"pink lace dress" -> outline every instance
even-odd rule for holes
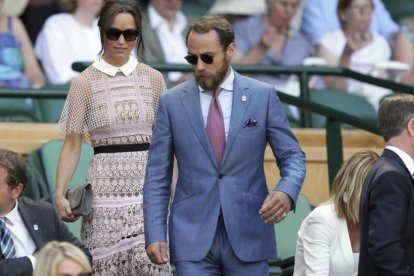
[[[148,151],[134,151],[132,152],[102,153],[94,155],[89,168],[87,178],[92,185],[94,194],[93,211],[89,216],[83,218],[81,232],[81,239],[93,254],[93,269],[94,275],[129,275],[171,275],[170,265],[159,266],[151,263],[145,252],[144,241],[143,203],[143,187]],[[126,76],[120,71],[114,76],[107,75],[92,66],[87,69],[78,77],[73,80],[61,117],[59,125],[64,134],[77,133],[83,134],[84,140],[90,141],[94,147],[109,145],[147,143],[151,141],[152,127],[156,116],[159,94],[166,89],[162,75],[157,71],[139,62],[133,72]]]

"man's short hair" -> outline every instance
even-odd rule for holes
[[[378,118],[379,126],[381,133],[383,137],[386,142],[393,137],[398,136],[407,125],[410,120],[414,118],[414,95],[406,94],[395,94],[397,95],[390,96],[384,99],[381,104],[378,113]]]
[[[190,26],[186,36],[186,43],[188,43],[188,38],[190,33],[193,32],[197,33],[202,34],[208,33],[209,31],[214,30],[217,32],[219,39],[224,51],[225,51],[230,44],[234,42],[234,31],[232,25],[225,18],[221,16],[214,15],[212,16],[205,16],[201,18],[195,22]]]
[[[28,180],[26,170],[26,166],[24,161],[18,153],[8,150],[0,148],[0,167],[2,167],[8,172],[7,179],[7,183],[10,188],[13,188],[17,186],[21,183],[25,189]]]

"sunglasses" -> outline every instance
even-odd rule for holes
[[[118,40],[121,35],[122,34],[126,42],[127,41],[133,41],[137,39],[138,35],[138,31],[134,29],[127,29],[122,31],[116,28],[108,28],[108,29],[105,33],[106,36],[108,40],[114,41]]]
[[[188,55],[184,57],[188,63],[192,65],[196,65],[198,62],[198,58],[200,58],[203,63],[208,64],[212,64],[214,60],[214,56],[210,54],[202,54],[199,56],[192,54],[188,54]]]

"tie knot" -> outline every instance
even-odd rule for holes
[[[218,87],[213,91],[213,96],[214,98],[218,97],[218,96],[223,89],[224,88]]]

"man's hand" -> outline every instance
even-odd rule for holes
[[[151,261],[152,262],[159,265],[168,263],[169,259],[167,249],[167,243],[165,242],[155,242],[151,244],[146,248],[146,252]]]
[[[290,198],[286,193],[278,191],[271,191],[266,198],[259,212],[260,215],[265,222],[266,223],[276,223],[284,219],[291,208],[292,202]]]

